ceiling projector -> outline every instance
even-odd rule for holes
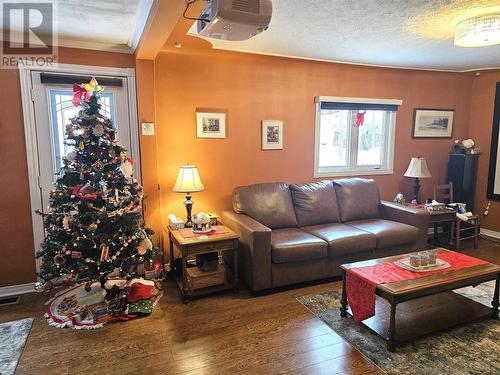
[[[207,5],[198,19],[197,24],[197,29],[198,35],[205,37],[231,41],[240,41],[249,39],[259,34],[267,29],[271,20],[272,14],[272,0],[207,0]]]

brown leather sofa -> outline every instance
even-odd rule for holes
[[[374,181],[360,178],[344,179],[301,184],[269,183],[238,187],[233,192],[233,211],[222,211],[222,222],[240,235],[239,261],[241,279],[255,292],[312,280],[340,276],[339,264],[398,254],[425,247],[430,215],[424,210],[413,209],[380,200],[379,189]]]

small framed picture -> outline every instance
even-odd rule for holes
[[[196,118],[197,138],[226,138],[226,112],[206,112],[196,111]]]
[[[452,138],[454,115],[454,110],[430,109],[415,109],[413,128],[413,138]]]
[[[283,121],[279,120],[262,120],[262,150],[272,150],[283,149]]]

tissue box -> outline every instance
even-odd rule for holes
[[[169,216],[168,214],[169,223],[170,227],[175,230],[181,229],[184,228],[184,221],[181,219],[172,214],[170,214]]]

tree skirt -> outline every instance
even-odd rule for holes
[[[95,329],[103,327],[107,323],[117,321],[126,321],[151,314],[155,305],[161,297],[162,293],[158,282],[140,278],[131,280],[111,279],[106,282],[104,290],[99,282],[92,283],[90,292],[85,290],[85,284],[80,284],[66,289],[58,293],[46,303],[47,308],[45,316],[49,325],[59,328],[88,329]]]

